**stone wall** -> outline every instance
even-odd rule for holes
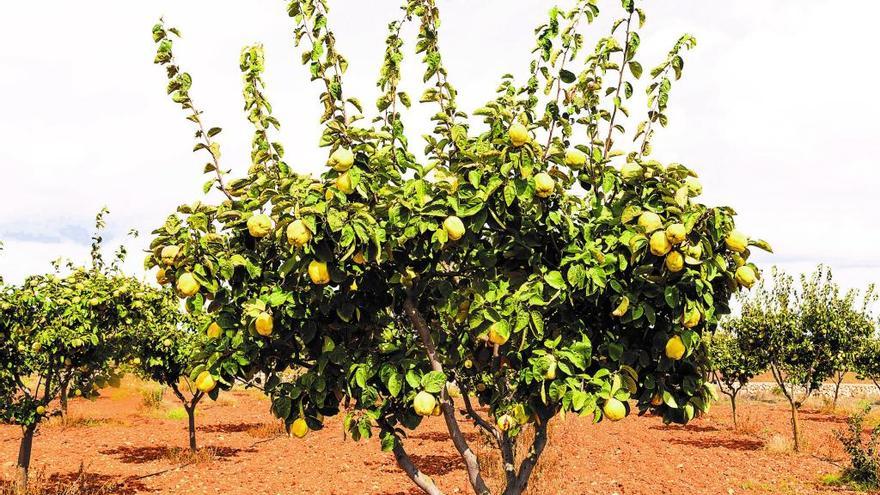
[[[840,386],[839,398],[876,399],[880,398],[880,391],[874,384],[849,384],[845,383]],[[738,397],[760,398],[764,398],[768,396],[776,395],[783,397],[780,390],[775,382],[753,382],[747,384]],[[813,392],[812,397],[833,399],[834,393],[834,384],[827,383],[822,385],[820,389]],[[803,388],[799,387],[795,387],[797,396],[802,396],[803,392]]]

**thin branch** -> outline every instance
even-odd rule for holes
[[[609,128],[607,137],[605,143],[603,154],[603,158],[607,157],[612,143],[612,135],[614,128],[614,124],[620,103],[618,103],[620,94],[629,54],[629,39],[631,28],[631,22],[633,13],[632,10],[627,18],[625,40],[623,55],[623,61],[619,69],[619,79],[616,89],[614,101],[615,103],[609,123]]]

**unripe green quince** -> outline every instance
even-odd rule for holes
[[[446,232],[449,239],[453,241],[457,241],[463,237],[465,233],[465,227],[461,219],[456,216],[448,216],[443,223],[443,227]]]

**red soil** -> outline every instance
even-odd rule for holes
[[[78,493],[147,494],[367,494],[402,495],[419,493],[396,466],[392,455],[380,451],[377,439],[357,443],[343,437],[340,418],[329,419],[325,428],[300,440],[285,437],[270,416],[267,400],[247,390],[221,394],[221,401],[203,403],[197,420],[200,446],[207,449],[194,461],[179,453],[186,444],[186,419],[168,419],[167,411],[175,405],[170,395],[160,411],[143,410],[139,394],[130,387],[109,391],[97,401],[71,401],[71,426],[42,425],[34,442],[32,473],[44,493],[56,493],[78,478],[92,488]],[[795,494],[850,493],[843,489],[828,487],[819,480],[823,475],[836,472],[846,462],[833,433],[845,425],[845,418],[808,410],[801,413],[807,447],[803,453],[780,452],[775,446],[789,438],[788,412],[784,405],[753,402],[741,404],[741,432],[732,432],[729,408],[719,403],[710,414],[685,427],[664,425],[657,417],[631,417],[618,423],[593,424],[585,418],[568,417],[551,424],[551,441],[536,471],[530,493],[579,495],[785,493]],[[446,493],[470,493],[461,462],[448,441],[442,420],[431,417],[405,444],[415,463],[433,478]],[[0,493],[12,477],[20,432],[16,427],[0,425]],[[489,477],[497,480],[498,462],[475,430],[463,421],[468,436],[483,461]],[[78,475],[81,464],[86,475]]]

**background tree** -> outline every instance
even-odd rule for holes
[[[873,333],[873,319],[867,309],[875,297],[869,288],[861,303],[857,303],[858,291],[851,290],[844,293],[834,281],[830,269],[820,265],[812,275],[801,275],[799,287],[795,286],[793,278],[781,271],[774,269],[772,286],[761,285],[750,297],[742,298],[742,316],[730,320],[725,326],[741,337],[745,351],[767,363],[777,384],[790,404],[793,435],[795,449],[799,450],[801,444],[798,411],[803,404],[825,381],[833,376],[841,365],[840,356],[862,338]]]
[[[854,364],[854,369],[858,376],[863,379],[870,379],[880,391],[880,339],[875,335],[867,339],[863,340],[855,359]]]
[[[876,331],[875,321],[871,312],[871,307],[878,298],[873,283],[866,290],[860,305],[854,307],[848,312],[847,319],[851,326],[844,330],[840,337],[838,345],[838,352],[832,356],[835,371],[834,384],[833,406],[836,410],[841,385],[847,373],[856,371],[858,361],[862,352],[870,346],[870,342]]]
[[[0,420],[21,426],[22,436],[18,459],[17,490],[22,491],[26,488],[34,433],[42,420],[61,411],[50,409],[63,389],[76,390],[83,396],[92,396],[97,393],[97,381],[107,376],[107,370],[124,355],[130,333],[143,324],[149,324],[156,291],[133,278],[123,276],[119,271],[119,265],[124,258],[124,251],[119,251],[111,264],[105,264],[101,252],[101,236],[98,232],[93,239],[92,266],[88,268],[68,266],[69,273],[62,274],[62,266],[57,263],[58,273],[28,277],[20,286],[6,288],[0,306],[0,327],[6,333],[2,348],[3,366],[0,379]],[[99,231],[104,227],[103,211],[96,217]]]
[[[214,325],[204,330],[197,329],[198,321],[188,315],[181,314],[176,299],[168,291],[169,298],[163,306],[164,311],[161,317],[157,318],[161,323],[139,332],[136,341],[136,351],[133,355],[138,357],[136,368],[141,375],[169,387],[180,402],[188,417],[189,447],[194,453],[197,449],[195,419],[196,407],[203,398],[213,392],[216,385],[209,375],[200,373],[190,377],[190,373],[198,364],[208,338],[219,338],[219,329]]]
[[[738,428],[736,399],[738,394],[755,375],[766,369],[767,365],[761,361],[759,357],[750,352],[744,351],[739,337],[726,330],[720,330],[706,337],[709,357],[709,365],[719,390],[730,398],[734,428]]]
[[[159,278],[174,285],[191,313],[206,313],[224,332],[209,342],[205,370],[225,389],[238,379],[263,371],[274,412],[298,438],[323,425],[323,417],[345,412],[344,429],[356,440],[377,434],[405,472],[425,493],[442,493],[405,452],[406,431],[417,428],[425,416],[441,414],[475,493],[491,493],[460,425],[447,382],[459,383],[468,417],[495,440],[506,474],[498,493],[521,494],[547,441],[547,422],[564,411],[615,421],[627,416],[632,398],[640,411],[653,410],[667,421],[686,422],[707,409],[715,391],[707,380],[701,334],[714,328],[735,289],[755,283],[757,269],[747,262],[750,245],[767,246],[736,231],[731,208],[712,208],[695,201],[701,189],[694,173],[679,164],[664,165],[648,158],[656,124],[666,126],[669,91],[684,65],[680,54],[694,45],[694,38],[684,35],[650,76],[648,117],[625,136],[626,103],[644,69],[635,59],[645,13],[629,0],[622,1],[622,15],[593,51],[584,52],[581,30],[600,13],[592,1],[580,1],[571,11],[552,10],[549,22],[537,28],[539,38],[528,82],[518,87],[510,75],[502,78],[497,97],[475,112],[484,123],[476,130],[459,107],[438,47],[439,13],[432,0],[409,0],[389,31],[374,125],[364,124],[360,100],[343,93],[342,79],[347,62],[336,49],[323,0],[293,0],[287,7],[312,78],[323,84],[322,145],[330,148],[327,171],[318,179],[294,173],[283,159],[284,149],[271,138],[278,125],[264,92],[262,47],[246,47],[241,55],[246,113],[255,130],[248,175],[231,181],[220,162],[219,128],[207,126],[191,98],[192,77],[181,69],[172,53],[177,30],[155,25],[156,61],[166,69],[169,93],[196,126],[196,150],[208,154],[206,191],[215,187],[223,196],[219,202],[184,205],[157,230],[145,266],[157,268]],[[411,153],[399,110],[412,102],[398,87],[403,43],[398,35],[403,23],[420,23],[415,49],[425,65],[423,102],[435,106],[434,130],[426,138],[425,161]],[[526,457],[516,466],[515,446],[523,427],[535,430]],[[637,140],[636,150],[628,153],[616,145],[625,137]],[[473,399],[488,408],[488,416],[477,411]]]

